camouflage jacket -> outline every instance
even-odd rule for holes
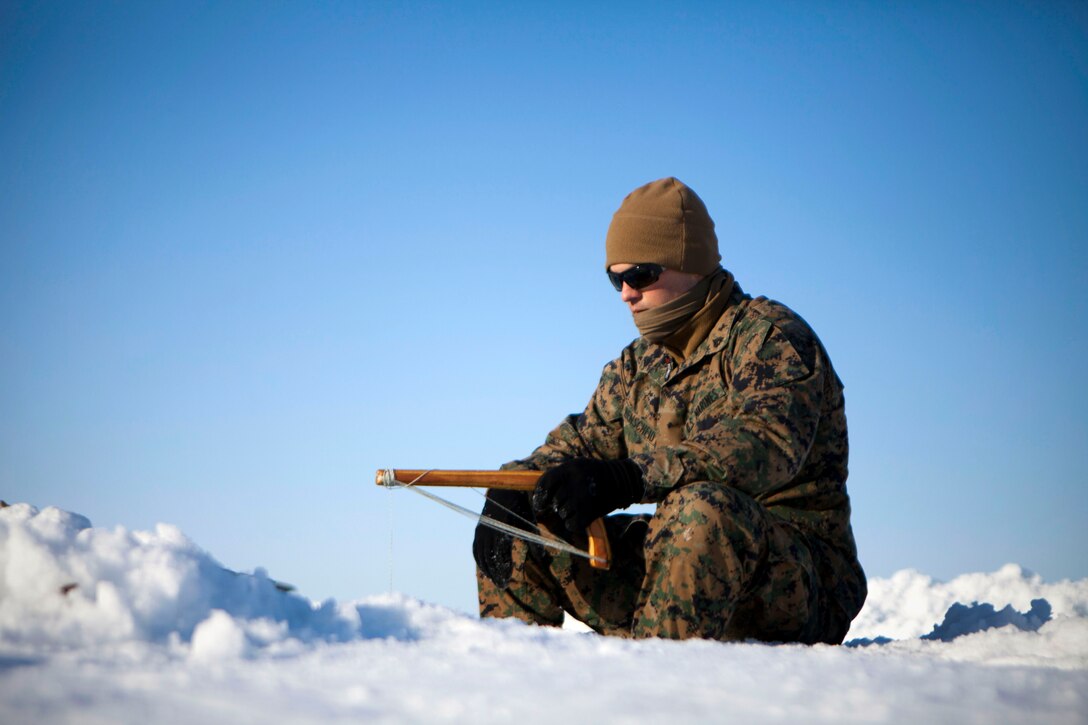
[[[571,458],[632,459],[641,467],[646,485],[645,502],[661,501],[673,488],[700,481],[713,481],[737,488],[804,532],[822,557],[826,584],[864,583],[850,524],[850,506],[847,490],[848,437],[842,384],[816,334],[801,317],[782,304],[763,297],[753,298],[734,285],[731,297],[716,325],[688,359],[678,363],[663,346],[638,338],[604,369],[597,388],[583,413],[566,417],[528,458],[507,464],[507,468],[546,469]]]

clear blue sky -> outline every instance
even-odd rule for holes
[[[493,3],[36,3],[0,2],[0,498],[81,512],[98,526],[176,524],[231,568],[267,570],[313,597],[359,598],[394,588],[430,601],[473,610],[472,523],[408,493],[388,493],[372,485],[377,467],[491,467],[528,453],[564,414],[582,410],[602,368],[637,332],[603,275],[603,237],[611,215],[628,190],[671,174],[697,189],[717,223],[723,259],[748,292],[776,297],[803,314],[820,334],[846,384],[852,448],[850,485],[862,562],[872,576],[912,567],[941,578],[1016,562],[1051,579],[1088,576],[1088,83],[1088,7],[1083,2],[963,3]]]

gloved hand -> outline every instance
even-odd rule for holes
[[[537,482],[532,498],[533,511],[543,520],[557,517],[571,534],[582,534],[591,522],[618,508],[624,508],[640,500],[645,492],[641,468],[630,459],[612,460],[586,459],[574,459],[546,471]]]
[[[509,535],[488,527],[482,524],[477,524],[473,545],[473,555],[477,565],[485,575],[500,588],[504,588],[509,582],[513,569],[511,554],[513,538]],[[503,490],[489,490],[482,514],[505,523],[524,528],[527,521],[534,522],[530,504],[529,494],[524,492]]]

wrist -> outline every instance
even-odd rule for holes
[[[618,508],[625,508],[632,504],[641,502],[645,492],[645,487],[642,470],[631,458],[607,461],[617,487],[617,496],[619,503]]]

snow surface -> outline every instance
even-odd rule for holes
[[[397,594],[376,595],[354,603],[314,602],[278,586],[262,569],[249,574],[228,571],[173,526],[161,524],[152,532],[97,529],[78,514],[20,504],[0,510],[0,722],[510,722],[604,721],[656,722],[666,718],[697,722],[1088,722],[1088,580],[1048,583],[1012,563],[990,574],[965,574],[945,584],[910,569],[870,583],[870,597],[844,647],[624,640],[568,629],[538,628],[511,621],[485,621]]]

